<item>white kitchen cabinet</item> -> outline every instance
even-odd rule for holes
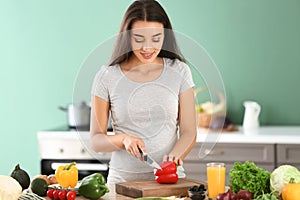
[[[234,162],[238,162],[253,161],[256,165],[265,169],[271,172],[275,167],[275,144],[251,144],[229,143],[217,143],[210,152],[209,149],[203,149],[206,155],[203,159],[200,159],[198,155],[201,147],[201,143],[197,143],[190,153],[184,160],[184,167],[187,177],[199,180],[206,180],[206,163],[213,162],[223,162],[226,164],[227,174],[226,180],[228,185],[229,177],[228,175],[231,168],[232,169]]]
[[[277,166],[285,164],[292,165],[300,169],[300,144],[278,144],[276,145],[277,153]]]

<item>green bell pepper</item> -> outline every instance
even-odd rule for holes
[[[83,196],[89,199],[98,199],[104,195],[109,192],[109,188],[104,184],[106,184],[105,179],[102,174],[98,173],[93,173],[95,174],[92,174],[83,178],[80,185],[78,189],[78,193]]]

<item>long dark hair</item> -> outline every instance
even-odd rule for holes
[[[134,22],[139,21],[149,21],[162,23],[164,27],[164,41],[158,57],[166,57],[172,59],[178,59],[181,61],[186,61],[178,48],[172,26],[168,17],[165,11],[162,7],[157,1],[153,0],[136,0],[130,5],[125,14],[122,21],[119,33],[117,37],[110,63],[109,65],[118,64],[128,60],[132,56],[132,51],[130,41],[130,31]]]

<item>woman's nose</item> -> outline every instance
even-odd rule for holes
[[[152,43],[151,42],[146,40],[144,43],[143,41],[142,50],[145,50],[153,48],[152,45]]]

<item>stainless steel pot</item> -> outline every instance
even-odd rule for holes
[[[90,120],[91,108],[84,102],[82,102],[82,103],[78,105],[74,104],[70,104],[66,107],[64,107],[60,106],[59,109],[60,109],[67,112],[67,116],[68,126],[71,128],[88,128],[90,124]]]

